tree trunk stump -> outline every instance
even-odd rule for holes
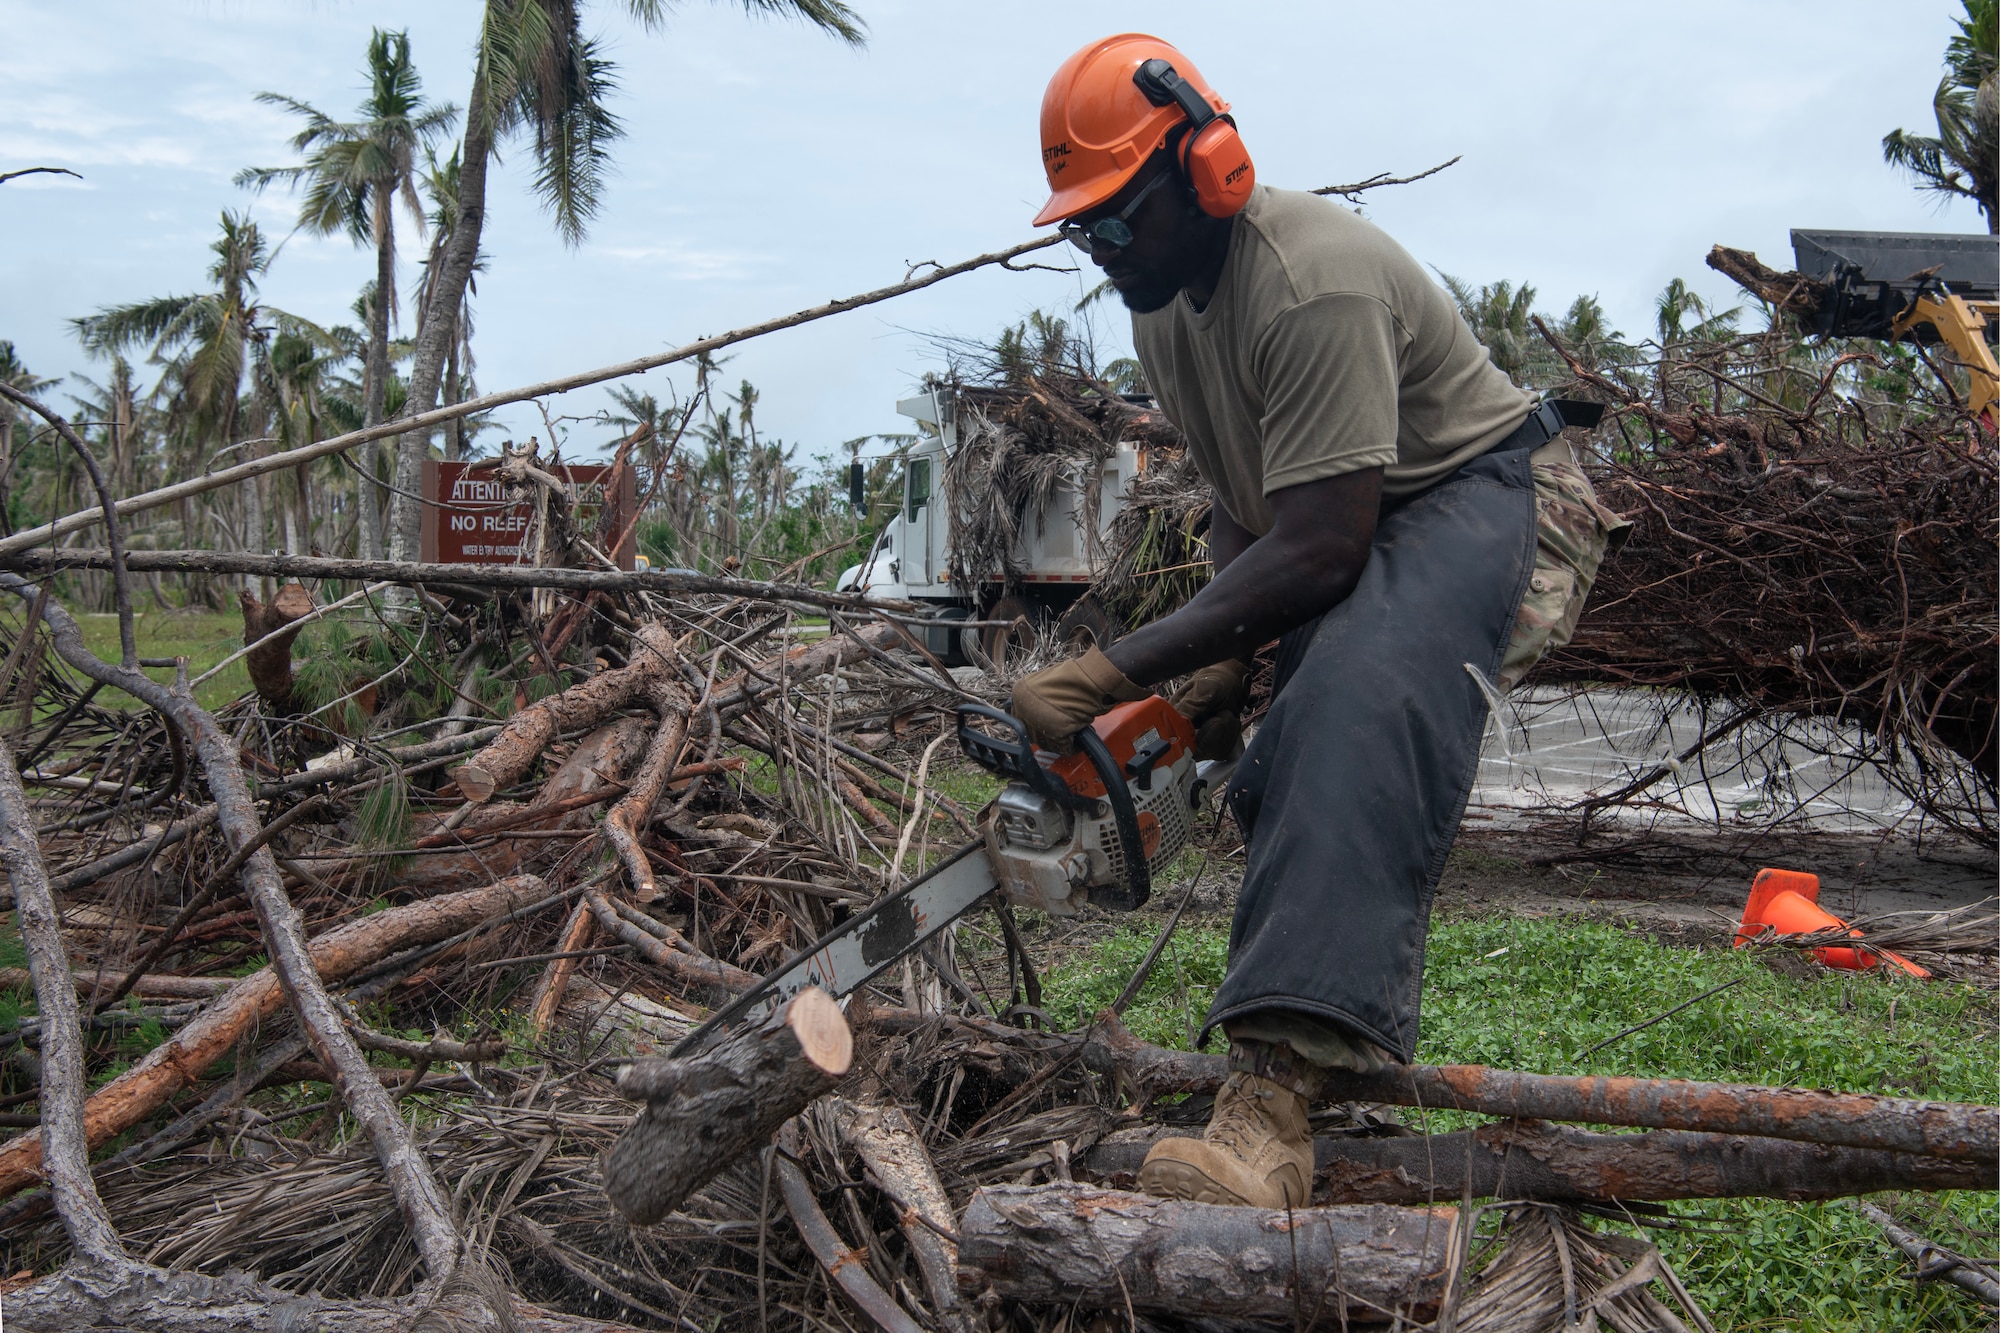
[[[249,677],[258,696],[275,711],[290,711],[293,706],[294,680],[290,654],[292,645],[303,625],[280,634],[266,642],[258,642],[275,631],[280,631],[314,610],[311,594],[300,584],[290,583],[281,586],[268,604],[259,601],[247,588],[238,594],[244,622],[244,643],[252,646],[245,659]]]

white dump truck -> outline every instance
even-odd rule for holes
[[[1095,543],[1081,525],[1094,523],[1096,539],[1107,535],[1131,484],[1144,468],[1144,452],[1131,442],[1121,442],[1104,463],[1095,514],[1079,512],[1089,479],[1078,475],[1057,489],[1042,513],[1025,515],[1012,563],[1020,573],[1012,592],[994,570],[976,587],[953,583],[948,508],[955,498],[943,492],[947,461],[958,450],[958,401],[949,389],[941,388],[898,402],[897,411],[917,424],[920,438],[903,453],[900,508],[881,532],[865,560],[843,572],[836,587],[940,606],[947,620],[987,622],[958,629],[944,623],[928,631],[930,650],[954,665],[1024,650],[1045,633],[1109,642],[1111,628],[1103,611],[1087,593],[1096,575],[1087,558]]]

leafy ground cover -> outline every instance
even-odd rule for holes
[[[1996,1043],[2000,1020],[1993,994],[1962,984],[1774,966],[1726,948],[1673,947],[1610,925],[1487,914],[1435,922],[1431,933],[1418,1059],[1427,1063],[1481,1063],[1534,1072],[1698,1078],[1986,1102],[1995,1100]],[[1919,1287],[1873,1226],[1845,1206],[1741,1200],[1676,1205],[1681,1227],[1654,1236],[1723,1326],[1737,1330],[1984,1330],[1991,1321],[1965,1294],[1944,1286]],[[1227,952],[1227,920],[1185,922],[1125,1018],[1134,1032],[1163,1045],[1187,1048],[1223,975]],[[1064,1026],[1075,1025],[1115,998],[1152,942],[1149,930],[1129,929],[1108,935],[1053,969],[1046,983],[1047,1009]],[[2000,1228],[2000,1194],[1967,1193],[1882,1200],[1915,1231],[1976,1256],[1992,1256]],[[1589,1047],[1725,982],[1730,989],[1591,1055]],[[1474,1117],[1437,1113],[1422,1122],[1432,1132],[1454,1129]]]

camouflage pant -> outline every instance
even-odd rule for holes
[[[1521,603],[1497,683],[1501,691],[1511,690],[1546,653],[1569,642],[1604,557],[1623,543],[1631,525],[1600,504],[1588,479],[1567,455],[1567,446],[1556,446],[1556,456],[1546,461],[1538,450],[1533,467],[1537,516],[1537,551],[1528,589]]]

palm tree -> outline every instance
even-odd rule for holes
[[[1740,306],[1717,312],[1681,279],[1677,277],[1669,281],[1655,302],[1656,338],[1664,353],[1689,344],[1717,341],[1732,336],[1742,312]]]
[[[1492,363],[1518,383],[1526,382],[1537,344],[1529,319],[1537,293],[1535,287],[1523,282],[1518,288],[1506,280],[1476,288],[1450,275],[1438,273],[1478,341],[1487,348]]]
[[[1990,233],[2000,234],[2000,122],[2000,86],[1996,86],[1996,69],[2000,67],[2000,4],[1993,0],[1962,0],[1966,17],[1957,21],[1958,34],[1949,41],[1945,56],[1946,75],[1939,83],[1932,103],[1939,133],[1935,136],[1914,135],[1898,128],[1882,140],[1884,160],[1914,175],[1920,188],[1948,197],[1957,196],[1972,199],[1985,216]]]
[[[566,242],[578,243],[600,204],[612,145],[622,128],[606,104],[615,76],[597,41],[581,33],[581,0],[486,0],[467,111],[458,189],[458,214],[452,239],[430,289],[413,360],[406,414],[415,416],[436,406],[458,313],[479,252],[489,159],[497,143],[519,130],[530,136],[537,169],[534,186]],[[429,441],[420,433],[403,437],[398,453],[390,539],[392,559],[416,559],[421,503],[415,498]],[[738,0],[747,13],[796,17],[857,46],[864,41],[862,25],[845,0]],[[675,0],[623,0],[625,9],[649,29],[658,29],[676,6]]]
[[[190,295],[163,297],[100,310],[71,322],[87,351],[108,355],[140,349],[167,365],[168,429],[183,447],[178,469],[186,476],[202,471],[216,451],[210,445],[228,449],[256,432],[245,431],[245,373],[261,372],[271,335],[278,327],[307,326],[305,322],[258,301],[258,282],[272,259],[264,236],[248,215],[224,211],[221,216],[222,234],[210,246],[215,258],[207,273],[214,290]],[[265,539],[261,486],[256,481],[244,489],[243,542],[247,549],[260,549]],[[190,510],[181,510],[189,545],[194,543]]]
[[[69,395],[77,410],[73,423],[104,465],[113,495],[123,495],[150,488],[164,478],[159,451],[161,416],[157,403],[160,387],[142,394],[132,365],[125,357],[114,354],[102,383],[80,373],[70,376],[84,391]],[[80,576],[87,603],[99,611],[115,610],[115,591],[110,581],[93,570]],[[155,572],[145,581],[156,603],[163,609],[172,610],[163,593],[160,574]],[[136,546],[135,535],[128,526],[126,539]],[[79,482],[84,481],[80,467],[75,475]]]
[[[294,449],[323,438],[333,416],[329,402],[334,390],[333,374],[350,355],[336,336],[302,328],[284,330],[272,341],[269,358],[271,389],[274,400],[274,433],[283,449]],[[310,463],[300,462],[294,470],[291,504],[284,515],[285,549],[290,555],[312,554],[313,509]],[[372,508],[365,487],[356,487],[362,513]]]
[[[429,106],[422,96],[406,33],[375,29],[366,53],[370,90],[353,122],[338,122],[304,102],[272,92],[259,93],[258,101],[288,109],[306,122],[291,144],[303,159],[297,166],[244,169],[235,182],[260,189],[274,182],[306,186],[299,217],[299,227],[318,236],[346,232],[359,244],[373,244],[378,265],[368,317],[369,339],[364,380],[364,425],[384,421],[389,364],[389,328],[396,305],[394,206],[399,199],[421,233],[426,218],[417,193],[417,156],[449,131],[458,114],[452,105]],[[379,559],[383,553],[378,511],[365,493],[360,507],[360,544],[365,558]]]
[[[146,433],[140,419],[143,409],[132,368],[124,356],[113,354],[106,382],[102,384],[80,374],[73,376],[89,392],[71,396],[79,411],[79,425],[89,424],[100,429],[99,441],[104,447],[108,479],[115,494],[124,495],[137,489],[139,455]]]
[[[457,225],[459,192],[462,175],[460,155],[456,149],[442,164],[427,150],[423,187],[431,202],[432,241],[415,297],[418,313],[418,337],[429,310],[432,287],[444,271],[446,255]],[[477,393],[471,377],[476,365],[472,350],[472,299],[476,294],[477,273],[485,270],[486,260],[483,250],[475,259],[472,273],[453,319],[447,347],[442,386],[445,404],[453,404]],[[464,459],[470,428],[466,419],[458,418],[446,428],[445,455],[450,462]]]
[[[8,518],[7,529],[12,532],[14,515],[9,499],[9,480],[14,470],[14,428],[18,411],[10,400],[0,399],[0,513]],[[0,340],[0,382],[31,396],[57,384],[59,380],[35,375],[19,360],[12,340]]]

